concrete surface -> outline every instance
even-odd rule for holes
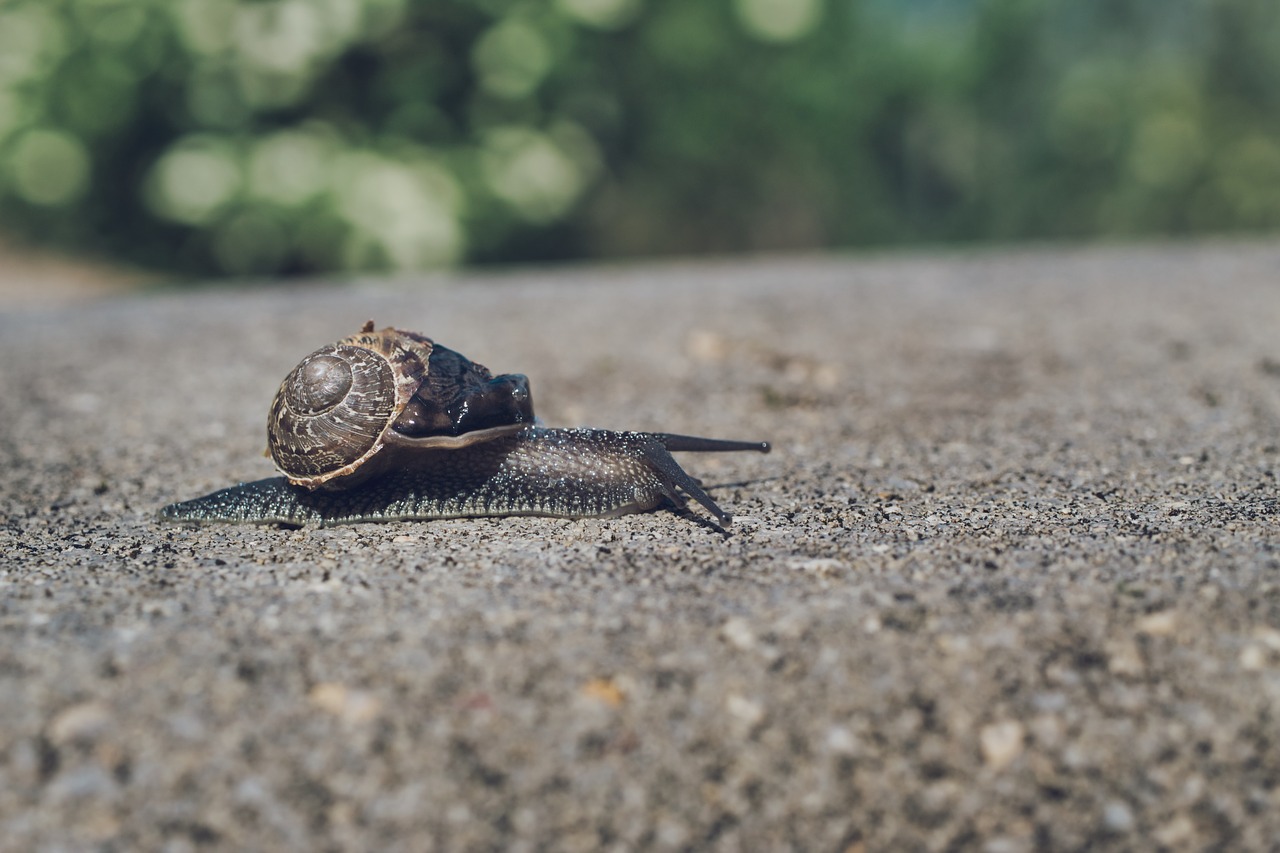
[[[0,317],[0,845],[6,850],[794,850],[1276,849],[1280,846],[1280,561],[1276,538],[1280,428],[1280,245],[1258,244],[656,265],[137,297]],[[422,331],[499,371],[527,371],[545,421],[775,441],[775,454],[681,458],[739,520],[727,539],[696,517],[665,512],[608,520],[492,519],[309,530],[162,527],[152,519],[162,504],[272,473],[263,451],[266,408],[278,382],[301,356],[372,319]]]

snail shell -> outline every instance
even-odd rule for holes
[[[587,429],[548,429],[536,426],[527,377],[519,374],[498,375],[421,335],[391,328],[375,331],[371,321],[359,333],[308,355],[284,380],[272,404],[268,422],[269,452],[284,476],[243,484],[161,509],[161,520],[198,523],[217,522],[331,525],[357,522],[503,515],[602,516],[647,510],[666,502],[682,507],[690,496],[726,525],[732,520],[676,462],[671,451],[769,451],[768,443],[720,440],[668,434]]]
[[[535,420],[527,378],[516,373],[495,377],[485,368],[417,333],[388,328],[375,332],[371,320],[360,333],[310,353],[287,375],[272,403],[268,424],[269,451],[277,466],[292,484],[312,488],[349,488],[391,468],[399,448],[457,447],[519,430]]]

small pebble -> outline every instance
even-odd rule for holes
[[[1126,803],[1114,799],[1105,805],[1103,815],[1103,824],[1108,831],[1114,833],[1128,833],[1133,829],[1134,821],[1131,809]]]
[[[1242,669],[1249,671],[1258,671],[1264,668],[1266,664],[1266,652],[1262,647],[1256,644],[1248,644],[1241,652],[1239,658],[1239,663]]]
[[[763,707],[760,703],[736,694],[730,694],[726,700],[726,708],[732,717],[749,727],[753,727],[763,720],[765,712]]]
[[[728,351],[728,345],[725,339],[719,333],[706,329],[695,329],[690,332],[686,341],[686,352],[692,359],[706,363],[721,361],[727,357]]]
[[[102,702],[93,700],[68,707],[54,716],[48,725],[48,737],[53,744],[60,745],[74,741],[91,741],[103,733],[110,724],[110,711]]]
[[[589,681],[581,688],[582,695],[586,697],[597,701],[611,708],[618,708],[624,700],[624,693],[615,681],[611,679],[596,678]]]
[[[1173,634],[1177,627],[1177,615],[1175,611],[1167,610],[1149,614],[1139,619],[1135,625],[1138,633],[1150,636],[1168,636]]]
[[[1254,630],[1253,634],[1255,638],[1273,652],[1280,652],[1280,631],[1268,627],[1260,626]]]
[[[348,722],[357,723],[369,721],[377,717],[381,710],[381,703],[377,698],[367,691],[352,689],[338,683],[327,682],[318,684],[310,691],[309,699],[316,707]]]
[[[1126,640],[1109,645],[1108,671],[1115,675],[1136,677],[1142,675],[1145,670],[1145,666],[1140,652],[1135,643],[1130,640]]]
[[[981,730],[979,738],[982,755],[986,764],[996,770],[1006,767],[1022,753],[1025,733],[1024,725],[1015,720],[1007,720],[987,725]]]
[[[756,638],[754,633],[747,621],[739,617],[733,617],[726,621],[721,628],[720,635],[731,645],[742,652],[752,649],[756,643]]]
[[[855,736],[846,728],[842,726],[833,726],[826,732],[825,745],[830,752],[840,755],[850,755],[855,752],[857,745]]]
[[[1027,843],[1020,839],[1004,836],[1001,836],[991,839],[982,847],[984,853],[1023,853],[1029,849]]]

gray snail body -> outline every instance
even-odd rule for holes
[[[538,515],[561,517],[607,516],[651,510],[665,501],[683,507],[681,492],[701,504],[723,525],[732,520],[672,458],[672,451],[769,451],[768,443],[729,441],[668,434],[588,429],[552,429],[536,426],[527,378],[517,374],[497,375],[420,335],[390,328],[375,332],[370,322],[360,333],[310,354],[287,376],[272,404],[268,427],[270,453],[284,476],[242,484],[161,509],[161,520],[192,523],[221,522],[321,526],[365,522],[487,516]]]

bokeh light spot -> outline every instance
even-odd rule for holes
[[[823,0],[735,0],[734,7],[741,24],[749,34],[761,40],[773,42],[790,42],[802,38],[815,28],[823,12]]]
[[[620,29],[631,23],[636,18],[641,7],[641,0],[558,0],[557,4],[562,11],[584,24],[604,30],[615,30]]]
[[[182,0],[172,6],[179,34],[190,51],[198,54],[213,55],[226,50],[231,43],[231,33],[237,5],[235,0]]]
[[[6,10],[0,9],[0,83],[32,78],[60,59],[66,52],[65,24],[51,11],[30,3]]]
[[[482,163],[486,180],[492,192],[512,206],[521,217],[532,223],[549,223],[561,216],[577,199],[585,187],[586,176],[581,168],[547,135],[529,128],[507,127],[495,129],[488,134],[482,154]]]
[[[386,265],[396,269],[425,269],[450,264],[460,258],[463,248],[463,235],[455,210],[456,187],[447,172],[427,165],[412,167],[366,152],[347,154],[338,166],[336,186],[339,212],[354,228],[347,255],[357,266]]]
[[[248,173],[250,192],[256,196],[284,206],[300,205],[321,192],[327,185],[326,169],[330,153],[328,144],[315,134],[299,131],[284,131],[263,139],[256,144],[250,157]]]
[[[478,41],[473,51],[473,63],[480,77],[480,83],[487,92],[503,98],[519,98],[528,95],[539,85],[550,68],[552,58],[550,48],[541,34],[530,25],[518,19],[508,18],[488,30]]]
[[[164,218],[190,225],[201,225],[211,222],[238,194],[241,183],[240,164],[228,146],[219,140],[206,137],[186,137],[157,160],[150,175],[148,201],[153,211]]]
[[[361,21],[361,10],[368,5],[357,0],[314,0],[313,5],[320,10],[320,18],[322,34],[328,49],[340,48],[359,36]]]
[[[63,131],[51,129],[33,129],[24,133],[15,144],[10,162],[12,184],[17,193],[29,203],[45,206],[63,205],[78,199],[88,187],[90,172],[90,162],[87,150],[78,137]]]
[[[242,4],[236,10],[233,27],[235,45],[241,56],[260,69],[291,75],[302,74],[322,47],[321,23],[317,9],[302,0],[284,0],[286,2]]]

